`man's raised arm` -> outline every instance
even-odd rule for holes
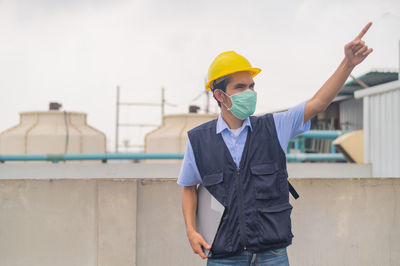
[[[361,40],[372,24],[370,21],[357,36],[354,40],[349,43],[345,45],[344,49],[345,57],[337,69],[334,73],[323,85],[313,97],[305,104],[304,122],[306,122],[320,112],[325,110],[336,96],[351,73],[355,66],[362,62],[373,50],[368,48],[365,44],[365,42]]]

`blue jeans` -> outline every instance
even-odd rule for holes
[[[237,255],[230,257],[219,259],[207,259],[207,266],[220,266],[224,265],[224,266],[228,265],[243,266],[289,266],[289,262],[286,248],[279,249],[274,249],[259,253],[252,253],[248,251],[244,251]]]

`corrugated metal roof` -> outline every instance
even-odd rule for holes
[[[393,81],[398,80],[398,72],[386,72],[375,70],[362,75],[357,78],[370,87],[389,82]],[[340,92],[339,95],[352,95],[356,91],[364,88],[354,80],[352,80],[345,83]]]

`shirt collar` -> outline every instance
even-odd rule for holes
[[[220,113],[217,120],[216,131],[217,135],[218,134],[227,129],[228,130],[230,130],[229,126],[226,123],[222,117],[221,113]],[[252,127],[250,122],[250,118],[248,116],[244,121],[240,130],[241,133],[242,131],[242,130],[248,126],[252,132]]]

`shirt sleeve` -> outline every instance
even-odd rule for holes
[[[285,153],[290,140],[300,134],[309,130],[311,123],[309,119],[304,125],[304,113],[306,101],[302,103],[293,107],[287,111],[273,114],[276,129],[279,141],[282,148]]]
[[[187,142],[186,149],[181,169],[177,182],[179,185],[184,186],[191,186],[195,185],[202,184],[202,180],[195,161],[193,150],[189,139]]]

